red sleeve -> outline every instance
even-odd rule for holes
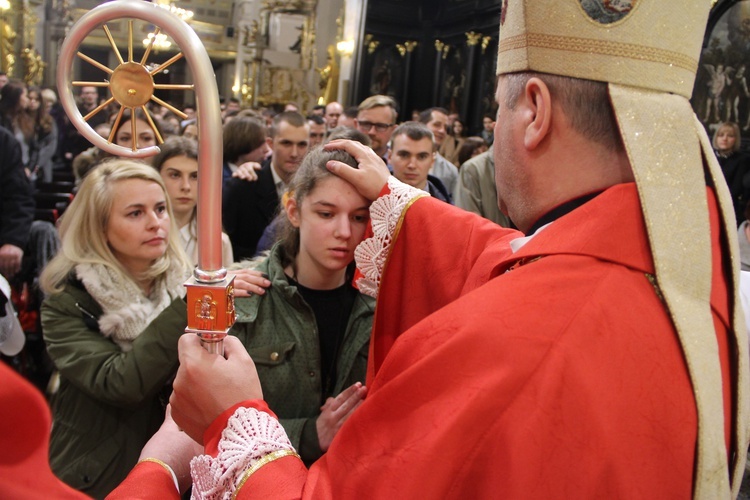
[[[373,327],[367,379],[369,385],[396,339],[402,333],[427,316],[488,281],[493,275],[494,267],[504,254],[510,252],[509,241],[523,235],[516,230],[507,229],[479,216],[430,197],[423,197],[414,202],[403,215],[383,271]]]
[[[276,500],[297,499],[302,498],[303,491],[307,479],[308,471],[301,460],[293,456],[287,456],[266,464],[251,475],[237,493],[236,498],[242,500],[256,500],[263,499]]]
[[[116,500],[151,499],[155,498],[180,500],[180,495],[176,489],[172,475],[162,466],[154,462],[139,462],[120,485],[106,497],[109,500]]]

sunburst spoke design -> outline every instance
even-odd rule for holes
[[[151,100],[165,107],[181,118],[186,120],[187,115],[183,112],[157,97],[152,95]]]
[[[155,134],[158,144],[163,144],[164,140],[160,134],[158,129],[155,124],[151,115],[145,106],[140,107],[143,111],[148,121],[148,122]]]
[[[109,41],[114,53],[118,59],[120,64],[124,64],[124,61],[119,50],[116,45],[114,40],[107,25],[106,24],[102,26],[106,36]]]
[[[124,112],[124,107],[121,105],[118,111],[118,113],[111,129],[110,134],[107,140],[110,144],[114,142],[114,137],[117,130],[122,119]]]
[[[88,81],[74,81],[73,80],[72,85],[78,87],[88,86],[101,87],[109,87],[109,82],[107,81],[92,82]]]
[[[150,72],[152,76],[162,71],[170,66],[177,61],[184,57],[184,53],[179,53],[174,56]]]
[[[85,81],[73,81],[72,85],[76,87],[91,86],[108,88],[112,96],[82,118],[87,121],[114,102],[119,105],[118,112],[107,140],[109,144],[114,144],[115,132],[122,122],[126,108],[131,114],[132,151],[136,153],[139,149],[135,115],[137,110],[142,110],[149,125],[153,131],[158,144],[163,144],[164,140],[156,126],[155,120],[146,107],[147,102],[152,101],[164,107],[182,119],[188,118],[185,113],[154,95],[154,90],[195,90],[194,84],[155,84],[153,77],[184,57],[181,51],[163,63],[151,69],[147,65],[148,59],[153,52],[156,36],[152,37],[150,43],[146,46],[144,54],[139,63],[134,60],[134,27],[133,20],[128,20],[127,47],[127,60],[123,59],[123,54],[117,46],[108,26],[104,24],[102,28],[119,63],[116,68],[112,69],[79,51],[76,56],[108,74],[107,80],[97,82]],[[154,35],[161,34],[161,28],[155,26]]]
[[[95,60],[79,51],[77,54],[80,58],[109,74],[111,74],[115,71],[111,69]]]
[[[132,152],[136,152],[138,149],[137,121],[135,116],[135,112],[134,108],[130,108],[131,114],[131,121],[130,119],[131,130]]]
[[[154,89],[165,90],[194,90],[194,84],[154,84]]]
[[[128,62],[133,62],[133,20],[129,20],[128,23]]]
[[[110,104],[115,100],[114,97],[110,97],[110,98],[98,106],[84,117],[83,116],[84,121],[88,121],[89,119],[97,114],[103,109]]]
[[[154,32],[154,36],[150,40],[140,64],[145,66],[148,58],[151,52],[158,35],[160,34],[160,28],[156,27]]]

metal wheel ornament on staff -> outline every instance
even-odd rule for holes
[[[152,101],[164,106],[183,118],[185,114],[154,96],[154,90],[195,90],[196,97],[199,137],[198,160],[199,167],[197,224],[198,240],[198,263],[193,275],[186,281],[188,321],[186,332],[198,333],[207,351],[223,355],[223,339],[235,321],[233,278],[227,279],[227,271],[222,266],[221,239],[222,145],[222,129],[217,85],[210,59],[198,36],[185,21],[152,3],[138,0],[116,0],[91,9],[72,27],[61,48],[57,73],[57,84],[61,103],[71,121],[81,134],[97,147],[114,155],[132,158],[145,158],[159,153],[158,146],[139,148],[136,138],[131,149],[113,144],[114,133],[127,108],[133,118],[137,109],[144,111],[159,144],[163,142],[145,105]],[[149,69],[147,63],[156,35],[152,39],[140,61],[133,59],[133,20],[128,21],[128,38],[127,59],[123,58],[106,24],[123,18],[139,19],[155,25],[168,34],[183,51],[155,68]],[[113,70],[78,51],[81,43],[95,29],[103,30],[119,62]],[[77,108],[71,88],[82,86],[107,87],[112,96],[84,117]],[[195,85],[160,85],[154,83],[153,77],[184,56],[195,80]],[[86,122],[113,102],[119,104],[120,108],[110,136],[105,140]],[[102,70],[106,76],[99,82],[71,81],[71,70],[76,56]],[[130,122],[135,129],[135,119]]]

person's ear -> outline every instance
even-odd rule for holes
[[[273,150],[273,138],[269,136],[267,136],[265,140],[266,140],[266,143],[269,148],[269,149]]]
[[[296,199],[291,195],[287,200],[285,206],[286,215],[293,227],[298,228],[300,227],[300,217],[299,208],[297,204]]]
[[[551,96],[548,87],[543,81],[536,77],[532,77],[527,83],[525,88],[524,103],[527,113],[526,115],[527,121],[524,137],[524,145],[527,150],[534,150],[541,144],[551,131],[552,117],[552,105]]]

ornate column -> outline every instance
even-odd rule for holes
[[[474,97],[471,106],[471,114],[463,116],[466,121],[465,125],[473,129],[474,124],[481,123],[481,119],[483,114],[483,100],[485,97],[485,85],[488,75],[486,60],[485,58],[495,56],[491,50],[488,54],[487,50],[492,40],[492,36],[483,36],[481,40],[481,53],[478,77],[473,90],[470,94]]]
[[[410,104],[409,98],[412,58],[412,53],[414,49],[419,43],[415,41],[408,40],[401,44],[397,44],[396,47],[399,52],[404,59],[404,72],[402,92],[400,103],[401,107],[402,118],[410,116],[410,112],[408,104]]]
[[[451,47],[438,39],[433,42],[436,50],[434,67],[432,99],[433,104],[438,105],[442,102],[442,93],[443,87],[441,78],[442,74],[442,66],[443,62],[447,57]]]
[[[357,105],[361,100],[370,95],[370,91],[369,87],[372,76],[373,56],[377,50],[380,44],[379,40],[375,40],[372,34],[368,34],[364,36],[363,52],[364,56],[360,59],[362,65],[358,65],[360,70],[359,76],[357,102],[354,102],[353,105]]]
[[[468,96],[471,96],[471,90],[474,86],[474,70],[476,57],[477,47],[482,38],[482,34],[471,31],[466,34],[468,48],[466,62],[466,79],[464,87],[464,97],[461,102],[461,108],[459,111],[460,115],[466,120],[469,112],[470,106]]]

